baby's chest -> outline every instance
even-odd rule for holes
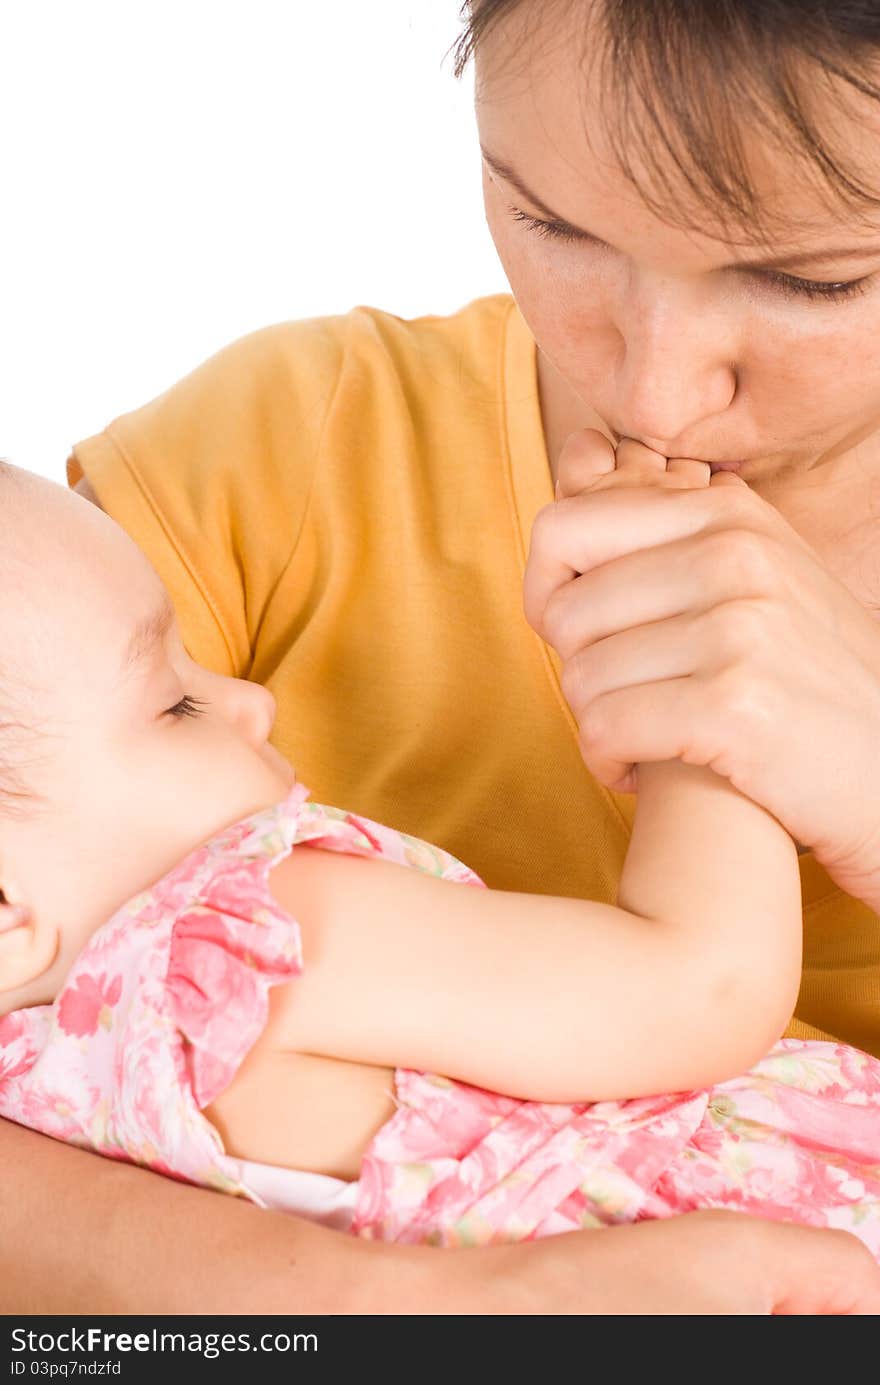
[[[278,1052],[258,1043],[246,1058],[232,1084],[202,1113],[220,1133],[227,1153],[242,1159],[352,1180],[358,1178],[362,1154],[380,1127],[395,1113],[393,1070],[301,1053]]]

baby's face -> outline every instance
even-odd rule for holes
[[[184,647],[165,588],[148,561],[120,527],[88,500],[23,473],[3,505],[14,542],[0,558],[0,636],[26,689],[37,737],[26,781],[46,800],[34,816],[0,820],[0,882],[8,900],[29,905],[46,949],[54,938],[54,952],[31,1003],[51,999],[81,945],[122,903],[163,875],[197,845],[226,826],[281,799],[293,784],[293,769],[268,742],[276,711],[273,696],[259,685],[213,673],[193,661]]]

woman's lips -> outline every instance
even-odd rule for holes
[[[737,461],[717,462],[709,462],[711,474],[720,471],[734,471],[744,465],[744,460]]]

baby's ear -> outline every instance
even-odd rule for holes
[[[40,977],[51,965],[57,951],[57,938],[51,931],[39,928],[26,906],[0,902],[0,994],[24,988]]]

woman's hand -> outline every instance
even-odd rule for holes
[[[614,464],[614,448],[600,432],[586,429],[568,439],[560,460],[558,500],[536,516],[524,585],[524,609],[531,626],[558,652],[563,664],[563,691],[577,720],[584,762],[601,783],[619,791],[635,792],[638,761],[680,760],[709,767],[773,814],[796,840],[808,846],[841,889],[880,909],[880,628],[783,517],[732,473],[717,473],[708,487],[690,488],[685,458],[667,463],[670,473],[681,470],[680,489],[651,485],[598,490],[582,489],[584,475],[595,478],[597,449],[604,451],[606,471]],[[663,459],[640,444],[625,439],[618,448],[617,464],[656,467]]]
[[[711,1211],[601,1230],[571,1233],[504,1249],[460,1252],[467,1257],[487,1257],[480,1268],[483,1291],[468,1311],[484,1313],[646,1315],[880,1315],[880,1269],[867,1249],[851,1234],[756,1219],[735,1212]],[[497,1286],[498,1257],[508,1255],[510,1273],[501,1306],[490,1306],[487,1298]]]

